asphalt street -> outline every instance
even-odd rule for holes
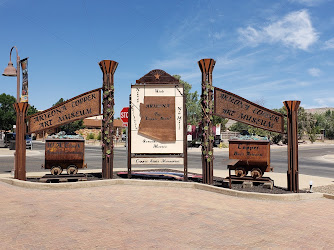
[[[322,145],[308,145],[304,147],[304,145],[299,146],[299,170],[300,174],[310,175],[324,177],[334,178],[334,162],[326,159],[326,155],[334,155],[334,144],[324,144]],[[26,168],[27,172],[31,172],[46,171],[40,167],[44,162],[44,144],[40,142],[34,142],[33,150],[35,154],[26,157]],[[274,169],[274,172],[282,173],[286,173],[287,169],[287,155],[286,146],[280,147],[271,147],[271,165]],[[88,169],[100,169],[102,164],[101,149],[96,146],[86,146],[85,153],[85,160],[88,166]],[[201,173],[201,155],[198,149],[188,148],[188,171],[190,172]],[[116,147],[114,151],[114,168],[127,170],[126,151],[126,147]],[[228,151],[216,150],[214,162],[214,169],[226,169],[228,158]],[[11,171],[13,167],[14,160],[14,156],[2,156],[0,159],[0,173],[7,173]],[[159,165],[152,165],[148,168],[164,168],[183,169],[183,165],[169,165],[165,166]],[[133,165],[133,170],[136,170],[136,165]]]

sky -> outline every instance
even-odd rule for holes
[[[179,75],[192,86],[192,91],[200,92],[201,80],[201,73],[197,63],[202,58],[213,58],[216,62],[213,72],[213,86],[224,89],[270,109],[281,108],[285,100],[299,100],[303,108],[334,107],[334,0],[174,0],[163,1],[159,0],[117,0],[68,0],[46,1],[0,0],[0,68],[1,74],[8,63],[11,46],[16,46],[21,59],[28,57],[29,87],[29,103],[39,110],[48,109],[61,98],[69,99],[85,92],[102,87],[102,73],[98,64],[101,60],[113,60],[119,63],[114,76],[115,88],[115,118],[119,117],[121,109],[129,105],[129,96],[132,84],[153,69],[161,69],[172,75]],[[0,92],[16,96],[16,79],[0,75]],[[16,53],[12,52],[12,60],[15,66]]]

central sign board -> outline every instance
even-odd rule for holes
[[[183,153],[183,134],[184,130],[183,125],[183,85],[166,84],[164,85],[146,84],[148,85],[133,85],[131,89],[131,153],[140,154],[158,154]]]
[[[186,123],[187,119],[186,108],[186,101],[184,93],[184,85],[180,83],[178,79],[159,69],[154,69],[136,81],[136,84],[131,86],[130,107],[129,114],[128,153],[128,176],[131,177],[131,171],[132,165],[178,165],[182,164],[184,167],[184,180],[187,180],[187,158]]]
[[[32,115],[27,117],[29,133],[37,132],[56,127],[78,120],[93,116],[100,115],[101,113],[101,90],[100,88],[82,94],[71,99],[58,105],[46,110]]]
[[[270,110],[259,105],[255,103],[249,101],[241,97],[229,92],[215,87],[214,90],[214,114],[222,117],[238,121],[263,129],[268,130],[273,132],[284,133],[284,119],[283,115],[277,112]]]

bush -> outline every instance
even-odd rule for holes
[[[97,137],[97,140],[101,140],[101,136],[102,138],[101,133],[100,131]]]
[[[92,133],[89,133],[86,138],[87,140],[92,139],[96,138],[94,137],[96,136]]]
[[[312,133],[310,134],[309,135],[309,140],[312,142],[310,143],[314,143],[316,140],[316,134]]]
[[[274,133],[276,134],[272,136],[271,140],[274,144],[278,144],[283,138],[284,137],[280,134],[278,134]]]

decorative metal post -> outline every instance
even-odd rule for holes
[[[20,102],[20,58],[18,54],[18,49],[14,45],[10,52],[10,60],[7,67],[5,69],[3,75],[6,76],[17,77],[17,95],[16,102],[14,105],[16,112],[16,127],[15,150],[14,173],[14,178],[21,180],[26,180],[26,144],[25,140],[26,128],[25,118],[27,110],[29,106],[27,102],[23,103]],[[11,60],[11,55],[14,47],[16,51],[16,56],[17,68],[15,69]]]
[[[287,178],[288,190],[294,192],[299,193],[299,181],[298,174],[299,176],[298,163],[298,136],[297,112],[301,101],[284,101],[284,104],[287,111],[287,120],[288,152],[288,165]]]
[[[99,63],[101,69],[103,73],[103,85],[102,89],[103,93],[103,115],[101,137],[102,135],[102,149],[103,153],[102,158],[102,177],[105,179],[113,179],[113,141],[114,129],[113,125],[114,115],[114,74],[118,64],[117,62],[110,60],[104,60]]]
[[[202,92],[201,96],[202,118],[202,169],[203,183],[213,185],[213,143],[214,139],[212,130],[213,114],[213,95],[212,76],[212,72],[216,62],[212,59],[202,59],[198,62],[202,75]]]
[[[17,116],[16,117],[16,142],[15,163],[16,167],[15,168],[14,178],[17,179],[22,180],[26,180],[26,144],[25,137],[27,128],[26,125],[25,119],[26,115],[29,105],[26,101],[25,103],[22,102],[18,103],[15,103],[14,105],[16,112]]]

